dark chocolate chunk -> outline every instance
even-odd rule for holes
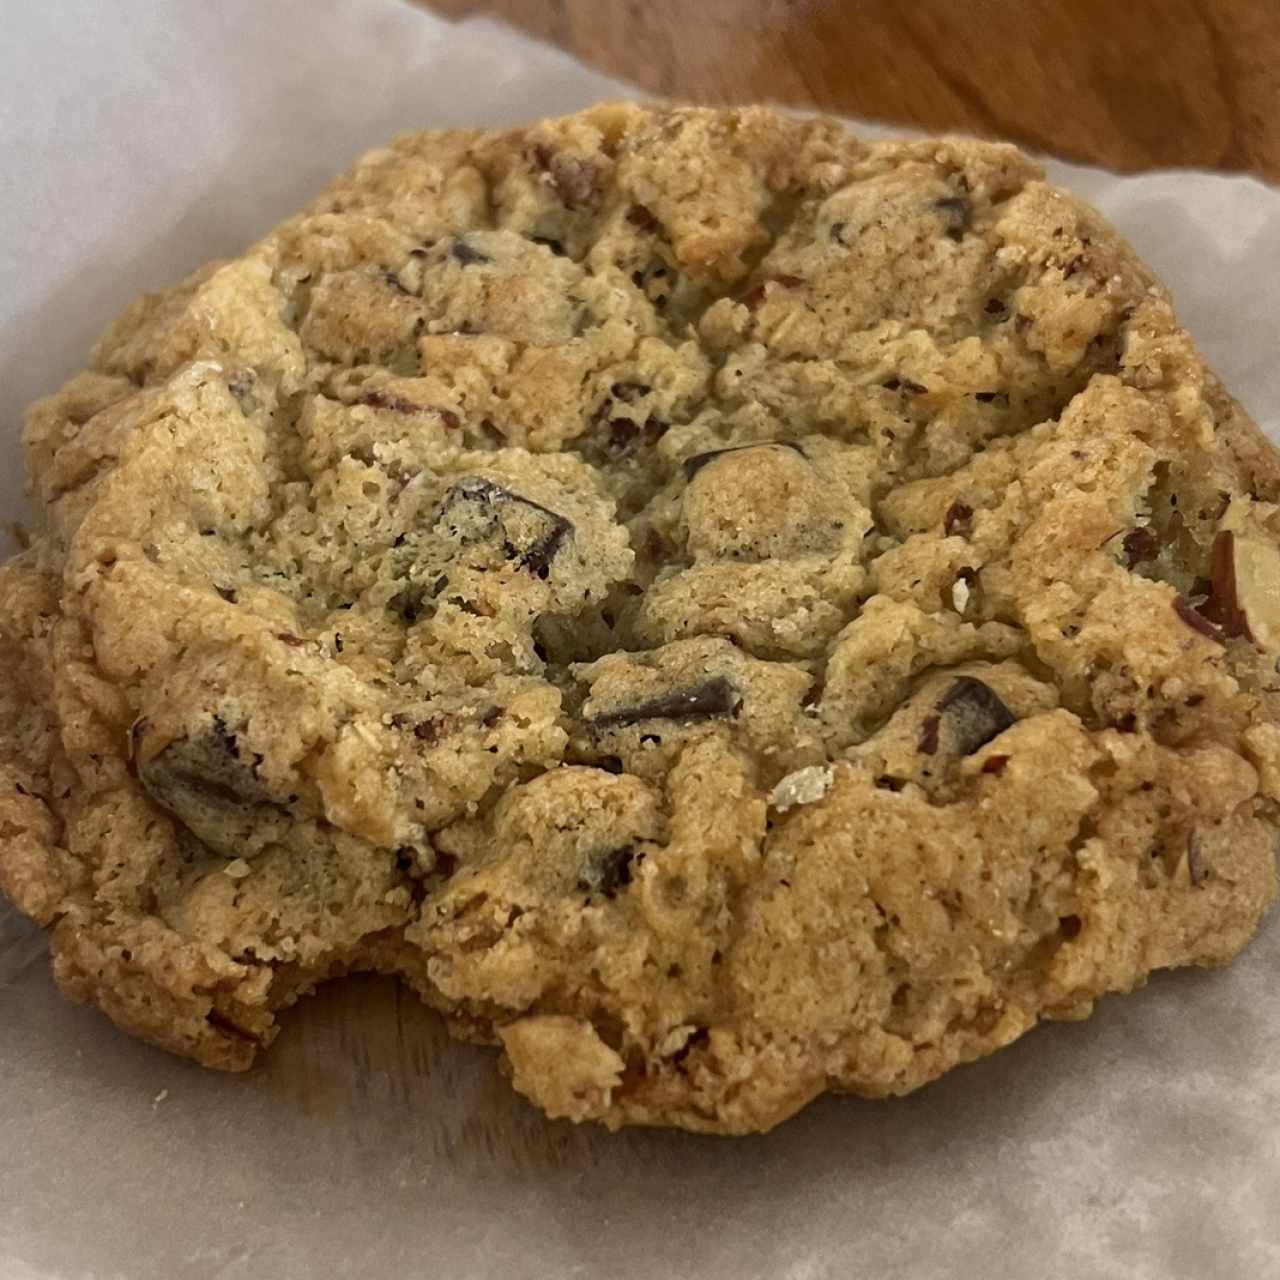
[[[1154,560],[1160,552],[1160,542],[1154,530],[1144,525],[1132,529],[1125,535],[1121,544],[1125,554],[1127,567],[1132,568],[1139,563]]]
[[[684,460],[683,465],[686,481],[690,480],[707,464],[725,455],[756,448],[787,448],[804,458],[808,457],[799,445],[788,441],[766,441],[744,445],[728,447],[696,454]]]
[[[703,1026],[694,1030],[681,1048],[671,1055],[671,1061],[679,1067],[694,1051],[705,1048],[710,1042],[709,1030]],[[712,959],[712,964],[718,963],[719,952],[714,952]]]
[[[1073,914],[1059,918],[1059,929],[1062,936],[1066,941],[1074,940],[1080,933],[1082,929],[1082,922],[1078,916]]]
[[[948,749],[958,755],[965,756],[971,754],[1014,724],[1016,718],[991,687],[975,677],[963,676],[957,678],[934,708],[947,726]]]
[[[224,601],[234,604],[238,602],[238,595],[236,589],[216,584],[213,585],[216,592]]]
[[[456,238],[450,249],[450,256],[462,266],[490,263],[492,259],[489,255],[469,244],[465,239]]]
[[[572,523],[563,516],[535,502],[482,477],[472,476],[458,481],[445,496],[437,522],[465,545],[502,536],[504,555],[540,578],[547,578],[554,558],[573,529]],[[505,520],[504,515],[516,508],[539,515],[541,530],[531,536],[527,529],[519,529]]]
[[[302,638],[287,632],[276,632],[274,638],[291,647],[301,647],[305,645],[306,641]]]
[[[983,763],[981,773],[999,776],[1003,772],[1010,758],[1008,755],[992,753]]]
[[[634,865],[644,857],[644,853],[638,853],[633,843],[608,852],[596,861],[595,872],[596,888],[604,897],[611,899],[632,883],[632,873]]]
[[[941,719],[938,714],[927,716],[922,723],[918,749],[921,754],[932,755],[936,753],[939,742],[939,734]]]
[[[229,815],[242,812],[249,806],[278,801],[257,775],[263,757],[255,753],[251,761],[245,761],[237,736],[220,716],[212,716],[207,729],[197,735],[174,738],[153,754],[146,749],[145,739],[150,730],[146,720],[135,723],[132,733],[137,777],[153,801],[214,847]]]
[[[955,501],[949,507],[944,515],[943,528],[945,536],[950,536],[958,530],[966,536],[969,531],[969,527],[973,514],[972,508],[963,502]]]
[[[587,721],[595,729],[608,729],[622,727],[652,719],[665,719],[688,722],[735,715],[741,706],[742,699],[732,684],[724,676],[716,676],[702,684],[647,700],[637,705],[595,715]]]
[[[946,237],[959,242],[971,227],[972,207],[970,200],[961,196],[947,196],[933,202],[933,209],[943,215]]]
[[[660,228],[659,221],[648,208],[642,205],[636,204],[630,207],[626,216],[628,224],[642,231],[654,231]]]

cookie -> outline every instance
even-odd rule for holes
[[[246,253],[132,305],[99,340],[88,370],[29,411],[23,441],[40,527],[0,572],[0,888],[49,932],[58,984],[136,1035],[214,1068],[245,1069],[277,1034],[277,1013],[323,981],[359,969],[398,975],[467,1039],[499,1046],[514,1086],[552,1116],[731,1133],[767,1129],[827,1089],[875,1097],[905,1093],[1051,1019],[1074,1019],[1163,966],[1226,964],[1246,943],[1272,899],[1280,774],[1280,471],[1274,451],[1204,366],[1163,290],[1114,231],[1011,147],[956,141],[863,144],[834,123],[769,113],[612,106],[514,131],[412,134],[373,154]]]

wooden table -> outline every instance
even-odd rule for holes
[[[706,102],[771,100],[941,130],[957,129],[1021,141],[1038,149],[1123,170],[1179,165],[1249,170],[1280,181],[1280,0],[419,0],[447,17],[490,14],[559,45],[586,62],[657,94]]]

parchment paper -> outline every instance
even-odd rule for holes
[[[1280,916],[1229,972],[1160,975],[1143,994],[1107,1000],[1087,1023],[1044,1027],[994,1057],[895,1104],[827,1099],[765,1138],[729,1141],[641,1131],[616,1136],[544,1121],[499,1082],[490,1053],[449,1044],[433,1017],[391,984],[362,978],[329,987],[293,1014],[263,1067],[244,1077],[217,1076],[131,1041],[55,994],[34,932],[0,907],[0,1276],[22,1280],[80,1277],[697,1277],[701,1280],[843,1277],[1280,1277]],[[486,21],[452,27],[393,0],[5,0],[0,59],[0,300],[0,413],[0,516],[19,514],[19,408],[81,366],[88,343],[124,302],[256,237],[364,149],[402,128],[515,121],[628,94],[628,90]],[[1167,283],[1210,362],[1265,427],[1280,429],[1276,315],[1280,194],[1250,180],[1184,173],[1129,179],[1053,164],[1053,174],[1103,207]]]

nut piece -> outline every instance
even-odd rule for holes
[[[1266,542],[1225,530],[1217,534],[1212,549],[1210,569],[1211,596],[1203,611],[1229,637],[1244,636],[1267,651],[1280,651],[1280,550]]]
[[[834,771],[832,767],[815,765],[802,768],[787,775],[773,788],[769,798],[769,805],[781,811],[800,805],[814,803],[824,796],[833,783]]]

